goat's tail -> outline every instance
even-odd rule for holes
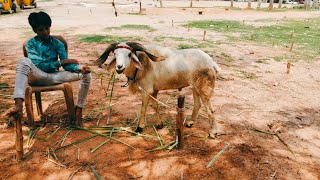
[[[223,69],[220,68],[218,64],[214,61],[213,62],[213,68],[215,69],[216,73],[222,72],[220,71]]]
[[[96,60],[95,64],[101,67],[101,66],[107,59],[111,51],[113,51],[115,48],[119,43],[114,43],[110,44],[101,56]]]

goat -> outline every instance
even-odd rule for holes
[[[179,50],[179,53],[171,53],[168,50],[163,61],[159,61],[157,57],[149,53],[143,45],[133,42],[114,43],[109,46],[96,62],[100,66],[105,62],[112,50],[114,55],[114,56],[107,66],[108,71],[114,66],[118,74],[124,73],[127,77],[129,82],[129,90],[133,95],[140,90],[142,97],[142,105],[138,124],[136,132],[142,132],[145,125],[145,115],[148,103],[151,99],[149,95],[156,99],[159,90],[177,89],[181,89],[185,87],[191,86],[192,88],[194,100],[194,107],[191,118],[191,122],[195,122],[198,115],[199,110],[201,106],[200,98],[206,109],[211,127],[210,135],[213,139],[217,133],[217,126],[215,120],[213,107],[210,100],[213,96],[216,76],[216,73],[220,68],[212,59],[209,55],[202,51],[197,49]],[[152,104],[157,116],[158,129],[163,126],[159,113],[157,102],[153,99]]]

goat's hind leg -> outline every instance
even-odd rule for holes
[[[192,113],[191,120],[186,122],[186,127],[192,127],[192,125],[196,122],[200,108],[201,108],[201,103],[199,94],[194,87],[193,89],[192,87],[193,95],[194,103],[194,107]]]
[[[210,100],[210,95],[209,97],[205,96],[202,96],[201,99],[206,109],[206,111],[208,115],[208,119],[211,126],[211,129],[209,135],[211,138],[215,138],[217,136],[218,132],[218,130],[215,118],[213,107]]]

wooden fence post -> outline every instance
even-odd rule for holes
[[[292,32],[290,38],[291,43],[290,44],[289,52],[291,52],[293,48],[294,42],[294,32]]]
[[[203,39],[205,42],[206,32],[207,31],[204,31],[203,35]]]
[[[184,104],[185,96],[181,95],[179,95],[178,98],[178,103],[177,114],[176,125],[176,129],[178,140],[177,150],[178,149],[182,149],[184,145],[184,135],[183,131],[184,125],[184,112],[183,107],[184,109]]]
[[[290,74],[291,66],[291,62],[287,62],[287,74]]]

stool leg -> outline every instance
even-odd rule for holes
[[[41,96],[41,92],[35,92],[35,94],[37,109],[38,115],[42,115],[43,114],[42,105]]]
[[[13,121],[14,123],[16,135],[16,159],[17,161],[21,161],[23,158],[24,153],[23,148],[23,138],[22,129],[21,118],[13,117],[14,121]]]
[[[25,103],[26,109],[29,125],[31,129],[35,129],[34,118],[33,106],[32,101],[32,91],[31,87],[27,87],[26,89],[25,98]]]
[[[73,97],[73,93],[72,88],[70,83],[65,83],[64,86],[64,90],[63,90],[65,98],[65,100],[67,105],[68,113],[70,117],[71,124],[74,124],[75,120],[75,109]],[[77,122],[76,121],[76,125],[80,126],[81,125]]]

